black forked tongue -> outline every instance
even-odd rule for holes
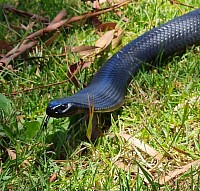
[[[44,119],[41,127],[43,128],[41,129],[46,129],[47,127],[48,122],[50,118],[50,116],[46,115]]]

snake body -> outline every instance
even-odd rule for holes
[[[73,95],[65,98],[56,99],[50,102],[47,107],[46,112],[48,116],[57,118],[64,117],[80,113],[87,112],[92,108],[96,112],[109,112],[117,109],[123,104],[127,88],[134,75],[138,72],[142,65],[154,61],[160,54],[163,57],[167,57],[183,50],[188,46],[200,43],[200,8],[176,18],[145,33],[125,46],[107,61],[96,74],[87,87]]]

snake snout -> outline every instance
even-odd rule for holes
[[[57,118],[64,117],[70,115],[68,114],[70,110],[70,109],[72,106],[72,104],[70,103],[62,104],[64,103],[60,104],[56,103],[56,105],[54,102],[50,102],[48,106],[47,105],[46,113],[48,116]]]

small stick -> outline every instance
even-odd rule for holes
[[[15,9],[15,8],[10,5],[4,5],[3,8],[5,10],[16,14],[24,17],[27,18],[33,19],[39,21],[37,20],[44,22],[49,23],[49,19],[44,17],[42,17],[38,15],[34,14],[24,11]]]
[[[13,92],[9,94],[9,95],[12,95],[12,96],[22,93],[28,92],[32,90],[41,89],[43,89],[45,87],[50,87],[55,85],[59,85],[65,83],[69,81],[69,79],[59,82],[57,82],[49,84],[44,85],[31,88],[28,88],[17,92]],[[3,95],[8,96],[8,95],[8,94],[4,94],[3,92]]]

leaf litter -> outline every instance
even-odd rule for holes
[[[59,31],[64,27],[69,27],[67,28],[73,27],[69,24],[86,19],[96,17],[107,12],[112,11],[131,2],[132,1],[124,1],[113,5],[107,8],[97,10],[83,14],[83,15],[71,17],[72,18],[63,19],[66,15],[66,10],[61,10],[57,16],[50,22],[48,22],[48,26],[37,31],[31,34],[26,36],[24,40],[18,44],[12,49],[2,56],[0,60],[0,67],[5,68],[10,68],[14,71],[9,63],[17,58],[24,53],[31,50],[34,46],[39,46],[39,41],[48,33],[55,31],[53,34],[45,43],[46,46],[50,46],[56,39],[59,35]],[[119,43],[122,36],[122,29],[116,27],[116,23],[106,23],[103,25],[98,25],[97,31],[107,31],[98,39],[93,47],[88,49],[88,46],[83,46],[78,49],[78,47],[72,48],[71,49],[80,53],[82,59],[78,63],[74,63],[69,69],[67,76],[73,83],[77,88],[79,82],[74,76],[79,70],[90,66],[96,55],[97,55],[103,51],[107,51],[106,50],[111,43],[114,49]],[[20,12],[23,16],[26,15],[34,15],[34,14],[25,12],[20,10],[18,11],[11,8],[5,7],[6,10],[16,13]],[[19,92],[26,92],[36,88],[28,88],[30,89],[25,89]],[[34,26],[34,22],[29,26],[23,28],[29,29]],[[11,95],[15,95],[19,93],[17,92],[12,92]],[[40,19],[40,16],[34,16]],[[41,19],[46,21],[46,19]]]
[[[128,134],[124,133],[118,133],[115,135],[112,133],[107,134],[112,138],[116,137],[114,136],[120,137],[122,138],[133,146],[133,148],[137,148],[143,152],[147,154],[154,159],[156,159],[157,163],[153,166],[146,161],[143,157],[141,153],[136,149],[134,149],[136,153],[136,155],[138,155],[140,159],[140,161],[143,161],[143,168],[153,180],[161,185],[163,185],[172,180],[182,174],[186,172],[195,166],[200,169],[200,159],[192,161],[187,164],[174,169],[168,172],[163,172],[161,176],[155,174],[156,170],[160,170],[162,172],[164,167],[169,161],[165,155],[163,155],[144,142]],[[120,157],[117,158],[114,163],[117,167],[123,169],[124,171],[128,171],[133,173],[135,174],[139,174],[137,173],[143,174],[143,172],[138,168],[140,167],[136,165],[138,160],[134,157],[135,163],[131,162],[127,163],[124,161],[126,160],[122,155],[123,161],[121,161]],[[150,183],[149,182],[144,175],[144,180],[146,183]],[[179,153],[182,154],[188,155],[188,153],[182,152]]]

